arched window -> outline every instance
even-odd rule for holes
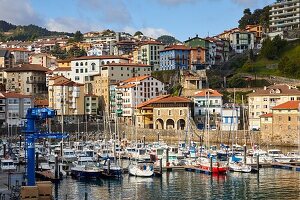
[[[76,64],[77,67],[79,65],[77,61]]]
[[[92,68],[92,71],[96,70],[95,69],[95,65],[97,64],[93,63],[91,64]]]
[[[81,61],[80,66],[83,66],[83,62],[82,63]]]

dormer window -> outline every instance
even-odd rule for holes
[[[281,92],[281,90],[280,89],[276,89],[276,94],[280,94]]]
[[[274,94],[275,93],[274,89],[271,89],[270,92],[270,94]]]

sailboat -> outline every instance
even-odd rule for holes
[[[233,137],[232,140],[232,156],[229,161],[229,170],[235,172],[237,172],[250,173],[252,169],[250,165],[248,165],[244,162],[243,162],[242,158],[239,158],[235,156],[235,154],[234,150],[237,149],[238,145],[236,143],[235,147],[233,143]],[[235,111],[236,119],[234,123],[236,123],[238,122],[237,118],[238,119],[237,111],[235,108],[235,98],[234,96],[233,112]],[[243,115],[243,120],[244,118],[244,106],[243,97],[242,95],[242,99]],[[246,144],[245,125],[245,124],[246,123],[242,123],[244,124],[244,130],[245,146]],[[237,130],[237,125],[236,128]],[[245,151],[244,153],[246,153]]]
[[[138,158],[131,160],[129,165],[128,167],[128,171],[129,175],[131,175],[141,177],[150,177],[154,175],[154,163],[152,162],[147,161],[143,160],[139,160],[139,156]],[[136,146],[135,151],[137,151],[137,113],[137,94],[136,92],[135,99],[135,134],[136,140],[135,142]],[[138,84],[136,79],[136,86]],[[137,87],[136,90],[137,92]]]

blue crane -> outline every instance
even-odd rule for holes
[[[27,185],[30,186],[34,186],[35,184],[35,140],[37,139],[46,138],[59,139],[66,138],[69,136],[68,135],[61,133],[53,133],[48,131],[43,133],[36,129],[36,122],[39,122],[51,118],[55,117],[56,113],[55,110],[48,108],[29,108],[27,111],[26,118],[25,131],[24,129],[26,141],[27,161]]]

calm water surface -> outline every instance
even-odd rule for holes
[[[261,169],[258,179],[257,174],[250,174],[230,173],[225,176],[213,176],[192,172],[181,171],[164,173],[162,177],[144,178],[133,177],[124,175],[122,180],[109,180],[81,181],[73,179],[69,177],[65,179],[54,188],[55,199],[60,200],[70,199],[75,200],[85,200],[86,192],[88,200],[109,199],[135,199],[139,200],[178,199],[263,199],[300,199],[300,173],[291,171],[276,169]]]

